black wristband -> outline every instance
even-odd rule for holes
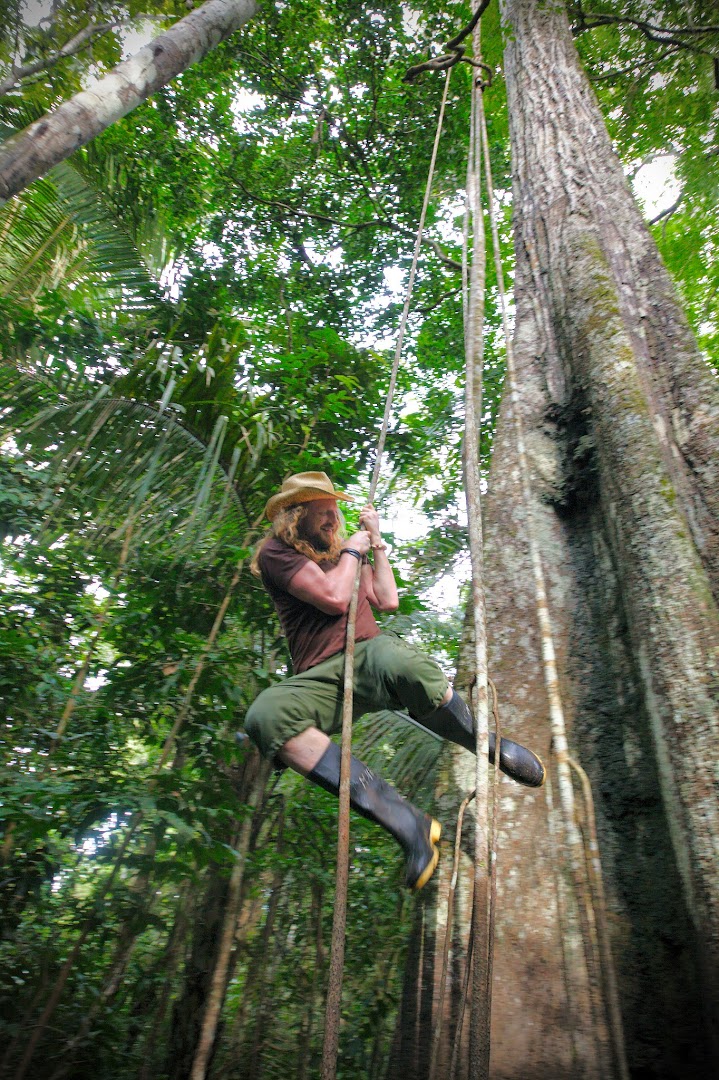
[[[357,550],[353,548],[342,548],[341,554],[347,553],[351,555],[359,561],[361,561],[362,557],[361,553]]]

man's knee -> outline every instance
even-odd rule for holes
[[[271,744],[273,740],[273,722],[277,711],[273,708],[271,688],[261,692],[251,705],[245,717],[244,727],[246,733],[257,747],[262,755],[266,757],[272,756],[273,750]]]
[[[307,709],[301,707],[296,694],[292,693],[284,683],[279,683],[261,692],[249,708],[245,718],[245,731],[264,757],[274,760],[279,749],[288,741],[303,733],[306,729],[316,725]]]
[[[396,682],[411,684],[426,682],[433,684],[444,681],[444,677],[438,664],[424,652],[412,644],[402,639],[388,636],[382,651],[382,657],[381,664],[387,677]]]

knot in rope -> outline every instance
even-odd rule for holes
[[[491,84],[493,72],[490,66],[465,54],[465,47],[461,44],[475,29],[483,13],[489,5],[490,0],[481,0],[476,9],[469,23],[446,44],[446,51],[439,56],[420,63],[409,68],[403,78],[403,82],[412,83],[421,74],[426,71],[447,71],[462,61],[486,72],[486,79],[477,84],[483,89]]]

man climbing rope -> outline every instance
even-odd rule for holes
[[[362,564],[356,624],[353,707],[354,716],[383,709],[404,709],[427,730],[475,752],[472,713],[433,660],[392,633],[381,632],[371,610],[392,611],[398,607],[397,589],[374,507],[366,505],[360,514],[360,531],[342,540],[338,501],[352,501],[351,497],[335,489],[325,472],[305,472],[290,477],[267,503],[266,514],[273,527],[255,551],[252,567],[271,596],[287,639],[294,670],[293,676],[263,691],[249,709],[244,728],[264,756],[278,760],[338,796],[340,777],[340,748],[328,738],[341,728],[345,636],[358,559]],[[406,886],[416,890],[424,886],[436,868],[441,824],[406,801],[395,789],[353,756],[351,760],[350,804],[358,813],[384,827],[406,852]],[[500,747],[500,769],[519,783],[534,787],[542,786],[545,776],[544,765],[530,750],[503,738]],[[489,758],[495,760],[495,735],[491,733]]]

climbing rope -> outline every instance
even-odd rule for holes
[[[488,666],[479,449],[481,432],[484,350],[484,297],[486,289],[486,249],[481,197],[481,144],[479,126],[481,91],[473,77],[471,99],[466,208],[463,235],[463,286],[465,338],[465,405],[464,474],[471,570],[471,586],[473,633],[473,689],[471,694],[476,730],[473,885],[472,892],[472,985],[469,1054],[469,1074],[472,1080],[487,1080],[489,1073],[490,1045],[491,989],[490,973],[493,944],[490,932],[490,865],[489,861]],[[479,4],[472,21],[472,44],[475,67],[486,67],[480,62],[479,17],[482,8]],[[470,225],[472,233],[472,256],[468,274],[468,244]]]
[[[475,799],[476,788],[460,804],[457,819],[452,873],[448,892],[444,941],[442,951],[442,963],[437,1002],[437,1015],[433,1035],[429,1075],[431,1080],[445,1080],[439,1065],[439,1054],[444,1015],[444,1004],[448,979],[450,946],[454,916],[455,898],[459,875],[462,830],[467,806]],[[495,769],[493,784],[493,808],[489,850],[489,914],[488,937],[490,945],[487,968],[486,1003],[487,1014],[491,1017],[491,993],[494,929],[496,906],[496,863],[499,810],[498,794],[499,784],[499,769]],[[449,1080],[454,1080],[458,1065],[462,1031],[467,1005],[473,949],[475,921],[474,905],[472,905],[472,924],[466,958],[465,976],[458,1014],[459,1018],[455,1035],[449,1076]],[[494,725],[496,746],[500,746],[501,732],[497,691],[492,678],[487,679],[492,692]]]
[[[473,587],[475,674],[473,702],[477,735],[476,764],[475,873],[473,895],[474,921],[485,929],[474,967],[475,987],[470,1055],[474,1062],[472,1076],[488,1077],[491,973],[489,926],[494,924],[489,912],[488,875],[480,870],[488,853],[487,830],[488,782],[488,735],[486,625],[482,575],[482,546],[479,461],[479,420],[481,413],[482,347],[482,306],[484,291],[484,238],[479,189],[480,140],[477,125],[479,100],[473,81],[467,209],[463,250],[463,296],[465,312],[465,346],[466,368],[464,465]],[[334,1080],[338,1046],[345,936],[349,854],[350,766],[352,729],[355,629],[361,568],[358,562],[348,616],[345,655],[336,884],[321,1080]],[[369,502],[374,500],[388,428],[439,145],[452,67],[462,60],[489,73],[487,65],[465,55],[461,43],[471,32],[477,53],[479,19],[490,0],[480,0],[468,25],[448,45],[448,55],[409,70],[405,78],[409,81],[424,70],[444,70],[446,74],[429,171],[416,239],[370,488]],[[467,281],[468,222],[471,218],[474,234],[472,269]]]
[[[322,1080],[334,1080],[336,1073],[346,925],[346,914],[349,859],[350,761],[351,757],[355,636],[355,630],[362,563],[358,562],[348,616],[346,639],[343,696],[342,734],[339,797],[336,885],[328,987],[325,1016],[325,1031],[321,1074]],[[400,320],[397,341],[369,493],[369,502],[374,500],[380,472],[410,307],[443,124],[451,72],[447,69],[428,174],[402,313]]]

